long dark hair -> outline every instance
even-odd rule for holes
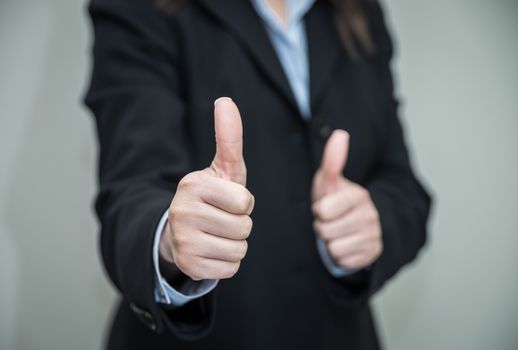
[[[332,4],[335,9],[335,16],[337,28],[343,45],[350,57],[356,60],[374,53],[376,49],[370,33],[367,21],[358,0],[327,0]],[[157,0],[158,6],[167,11],[173,11],[180,5],[189,0]]]

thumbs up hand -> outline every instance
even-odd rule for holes
[[[321,164],[313,179],[312,192],[313,203],[312,208],[315,217],[314,224],[314,229],[317,234],[325,243],[330,255],[338,266],[347,269],[359,269],[369,266],[378,258],[383,249],[381,234],[381,227],[378,213],[368,191],[361,186],[345,178],[343,174],[347,159],[349,146],[349,134],[343,130],[335,130],[327,142],[325,147]]]
[[[180,181],[168,213],[168,223],[161,238],[159,251],[163,260],[175,265],[182,272],[194,280],[231,278],[238,270],[241,260],[245,257],[247,250],[247,240],[252,228],[252,221],[250,217],[254,204],[254,197],[246,188],[246,168],[242,153],[243,143],[243,130],[239,110],[230,98],[220,98],[215,103],[216,154],[210,166],[202,170],[189,173]]]

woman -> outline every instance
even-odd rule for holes
[[[110,349],[379,349],[369,298],[404,265],[413,260],[424,243],[430,198],[412,173],[397,114],[389,65],[393,49],[378,2],[363,0],[164,0],[159,3],[148,0],[92,0],[90,10],[95,30],[94,69],[86,102],[96,116],[100,145],[100,191],[96,205],[102,228],[101,239],[102,257],[110,278],[123,296],[106,346]]]

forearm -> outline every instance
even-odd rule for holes
[[[132,308],[139,319],[143,318],[140,314],[150,314],[143,320],[147,327],[151,326],[150,321],[146,319],[151,317],[152,329],[156,332],[171,331],[181,338],[188,339],[196,339],[205,335],[210,329],[213,319],[213,299],[210,293],[186,305],[170,308],[162,306],[156,299],[156,275],[153,260],[154,233],[164,212],[170,206],[170,194],[152,190],[145,194],[129,191],[119,197],[119,201],[114,200],[114,194],[108,195],[103,192],[97,205],[102,228],[101,239],[101,246],[104,265],[111,279],[116,285],[124,299],[136,307]]]

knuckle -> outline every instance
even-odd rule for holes
[[[249,194],[245,193],[243,193],[239,195],[236,200],[236,205],[238,210],[243,213],[247,212],[251,203],[251,199]]]
[[[382,233],[380,228],[378,227],[380,226],[376,226],[376,229],[374,231],[374,235],[377,241],[381,242],[382,240]]]
[[[369,242],[373,242],[377,241],[378,238],[375,230],[369,230],[365,232],[364,236],[367,240]]]
[[[186,246],[188,242],[188,238],[186,235],[179,233],[173,233],[172,236],[172,243],[175,248],[180,251]]]
[[[322,239],[327,240],[331,240],[332,236],[325,227],[322,227],[321,230],[321,234],[320,234],[322,238]]]
[[[169,224],[170,222],[171,226],[175,225],[179,220],[179,214],[177,209],[175,208],[171,208],[169,211],[168,216]]]
[[[371,210],[369,207],[369,209],[365,215],[365,218],[367,222],[371,223],[376,221],[376,214],[374,210]]]
[[[382,241],[380,241],[376,246],[376,257],[378,257],[382,254],[384,246]]]
[[[331,238],[326,225],[320,222],[315,222],[314,227],[315,225],[315,230],[320,237],[324,240],[330,240]]]
[[[368,196],[369,193],[367,189],[364,187],[358,184],[357,183],[356,187],[359,193],[363,196]]]
[[[178,185],[179,188],[184,189],[189,189],[196,186],[197,183],[198,185],[199,179],[199,173],[197,172],[191,172],[184,176],[180,181]]]
[[[254,196],[249,192],[248,191],[249,199],[248,214],[251,214],[255,206],[255,196]]]
[[[205,279],[204,278],[200,271],[195,270],[189,273],[186,273],[191,279],[195,281],[199,281],[203,279]]]
[[[241,263],[237,262],[235,263],[229,263],[224,266],[221,270],[220,277],[222,279],[227,279],[233,277],[237,272]]]
[[[349,269],[351,268],[348,263],[348,260],[344,259],[342,259],[337,262],[338,266],[340,266],[340,267],[345,269]]]
[[[374,206],[372,209],[372,220],[375,222],[380,222],[380,216],[378,211]]]
[[[358,261],[357,259],[350,259],[345,258],[347,259],[342,259],[340,262],[340,266],[346,269],[354,269],[358,267],[359,266]]]
[[[244,241],[241,241],[237,250],[237,254],[238,258],[239,261],[243,259],[246,255],[248,248],[248,243],[246,240],[242,240]]]
[[[318,202],[316,202],[312,204],[311,209],[312,212],[315,217],[319,217],[320,215],[320,203]]]
[[[318,204],[318,205],[315,206],[314,213],[316,217],[322,219],[322,220],[326,220],[327,218],[327,207],[325,201],[323,201]]]
[[[373,225],[369,226],[373,228],[369,229],[367,237],[371,240],[377,242],[381,241],[381,232],[378,228]]]
[[[245,258],[247,249],[248,249],[246,241],[238,241],[240,242],[235,242],[235,243],[231,250],[229,250],[227,254],[228,260],[234,262],[238,262],[244,259]]]
[[[239,261],[238,263],[231,264],[228,271],[228,276],[229,278],[234,276],[238,271],[240,266],[240,265]]]
[[[173,198],[173,202],[169,208],[169,212],[167,214],[167,218],[170,220],[168,221],[173,221],[178,215],[178,207]]]
[[[208,279],[212,277],[210,273],[210,267],[211,267],[207,262],[202,259],[197,258],[199,259],[192,259],[192,267],[190,271],[189,277],[194,280],[197,281],[205,279]]]
[[[183,225],[187,224],[192,223],[193,219],[202,217],[204,212],[203,204],[196,201],[191,202],[177,203],[171,206],[168,215],[168,219],[172,227],[178,227],[179,224]]]
[[[358,200],[362,201],[366,200],[369,196],[369,192],[363,187],[359,185],[356,185],[355,188],[356,195],[358,199]]]
[[[187,209],[181,205],[173,204],[170,208],[168,215],[168,218],[171,223],[174,224],[180,221],[184,218],[187,213]]]
[[[337,260],[339,260],[340,256],[339,251],[337,245],[334,241],[332,241],[327,244],[327,248],[330,256],[336,261]]]
[[[254,202],[254,198],[252,194],[243,186],[242,185],[236,196],[236,204],[238,211],[244,213],[249,214],[249,213],[253,207]]]
[[[253,225],[253,220],[248,216],[244,216],[241,224],[242,225],[241,232],[241,238],[245,240],[246,239],[248,238],[251,232]]]

